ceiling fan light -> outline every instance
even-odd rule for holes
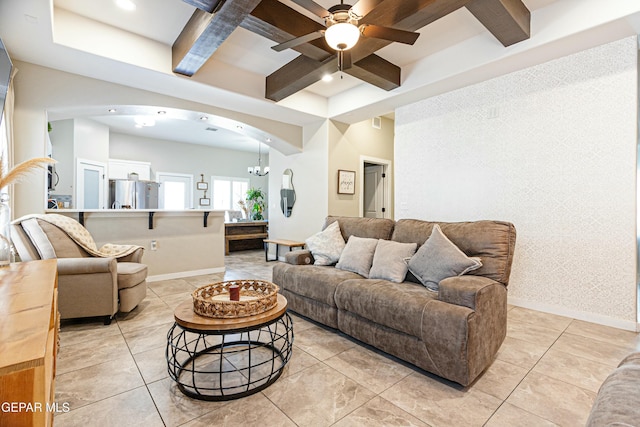
[[[338,22],[328,27],[325,33],[325,40],[330,47],[336,50],[347,50],[352,48],[358,41],[360,34],[358,27],[348,22]]]

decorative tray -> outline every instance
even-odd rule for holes
[[[234,318],[251,316],[266,312],[277,305],[277,295],[279,288],[275,283],[259,280],[233,280],[229,281],[218,282],[200,287],[192,293],[194,313],[202,316],[216,318]],[[236,301],[231,300],[229,287],[236,284],[239,288],[240,299]]]

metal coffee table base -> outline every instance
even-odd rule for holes
[[[221,401],[241,398],[261,391],[277,380],[291,356],[293,339],[292,320],[287,312],[269,323],[259,324],[253,327],[220,331],[193,329],[175,323],[168,332],[166,354],[169,374],[184,394],[195,399],[214,401]]]

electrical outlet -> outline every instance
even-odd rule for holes
[[[151,243],[150,247],[151,251],[156,251],[157,249],[157,242],[156,240],[152,240]]]

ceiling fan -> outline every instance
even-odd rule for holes
[[[344,3],[344,1],[327,9],[312,0],[292,0],[293,2],[317,15],[325,21],[326,29],[310,33],[279,44],[271,48],[278,52],[295,47],[324,37],[328,45],[338,52],[339,71],[351,68],[351,56],[349,50],[355,46],[361,36],[375,38],[412,45],[414,44],[420,34],[419,33],[380,26],[373,24],[359,24],[360,20],[370,13],[382,0],[360,0],[353,6]]]

